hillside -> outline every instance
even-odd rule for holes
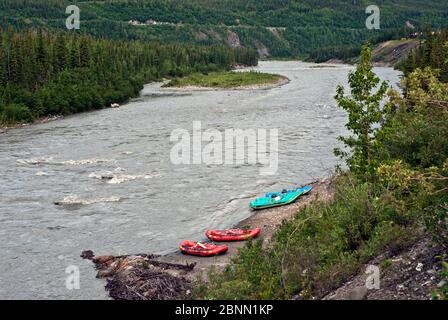
[[[394,66],[398,63],[402,61],[415,49],[419,46],[419,41],[414,39],[409,39],[405,40],[393,40],[382,43],[375,47],[372,53],[373,62],[379,65]]]
[[[376,3],[381,9],[381,31],[367,30],[365,26],[365,8],[371,3],[364,0],[322,0],[318,1],[306,0],[228,0],[224,1],[210,0],[110,0],[108,1],[74,1],[81,9],[81,30],[97,36],[106,36],[112,38],[138,39],[155,41],[203,44],[225,44],[232,47],[242,46],[257,49],[261,56],[285,57],[290,56],[307,56],[318,51],[336,49],[346,55],[357,55],[356,50],[362,42],[369,40],[374,43],[406,36],[412,30],[404,30],[405,25],[421,29],[427,25],[440,26],[446,23],[448,15],[448,2],[439,0],[422,1],[416,0],[380,0]],[[0,3],[0,20],[2,26],[13,25],[18,28],[41,26],[56,28],[65,28],[65,7],[73,1],[39,0],[6,0]]]
[[[403,39],[399,40],[391,40],[380,43],[375,46],[372,51],[372,60],[375,65],[378,66],[397,67],[401,63],[408,57],[410,53],[417,49],[420,45],[420,41],[416,39]],[[360,60],[357,58],[348,58],[336,59],[333,58],[328,61],[329,63],[333,62],[335,63],[342,62],[354,64]]]

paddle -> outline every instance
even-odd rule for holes
[[[197,246],[199,246],[204,249],[207,249],[207,247],[203,244],[199,242],[197,242]]]

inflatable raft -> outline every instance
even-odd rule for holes
[[[242,241],[258,236],[261,230],[260,228],[255,228],[251,229],[240,229],[218,230],[210,230],[206,232],[206,236],[211,240],[216,241]]]
[[[312,190],[312,186],[307,186],[292,190],[284,190],[281,192],[268,193],[265,197],[258,198],[250,203],[250,207],[255,210],[265,209],[268,208],[285,205],[292,203],[298,199],[301,196],[308,193]]]
[[[204,243],[189,241],[185,241],[180,244],[179,248],[182,253],[192,255],[205,257],[212,256],[224,253],[229,249],[226,245],[217,245],[209,243]]]

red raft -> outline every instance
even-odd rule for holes
[[[228,247],[225,245],[217,245],[208,243],[204,244],[199,242],[187,241],[185,241],[180,244],[179,250],[180,248],[181,252],[186,254],[205,257],[210,256],[221,254],[227,251]]]
[[[218,230],[210,230],[206,232],[206,236],[210,239],[214,241],[243,241],[257,236],[261,232],[261,228],[255,228],[251,229],[240,229]]]

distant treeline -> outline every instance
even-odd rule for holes
[[[430,67],[433,69],[439,70],[440,78],[443,82],[448,82],[448,28],[436,31],[430,30],[426,31],[424,38],[418,49],[414,50],[404,62],[399,65],[399,67],[405,74],[409,74],[418,68]]]
[[[395,39],[400,39],[409,37],[411,31],[407,28],[403,27],[399,29],[386,31],[373,37],[356,38],[348,45],[342,45],[332,44],[326,47],[322,44],[313,46],[312,48],[317,48],[310,51],[308,56],[308,60],[319,63],[327,61],[331,59],[338,59],[344,61],[349,61],[360,55],[361,48],[356,42],[362,40],[373,45]],[[338,43],[348,43],[340,39],[340,35],[335,35],[333,39],[338,39]]]
[[[336,59],[340,60],[345,61],[359,55],[360,53],[360,46],[343,46],[341,47],[335,47],[323,48],[316,50],[312,51],[309,56],[308,59],[315,62],[320,63],[328,61],[332,59]]]
[[[272,57],[287,57],[296,56],[304,58],[310,55],[315,56],[320,49],[326,57],[333,51],[341,57],[354,52],[352,48],[359,48],[366,40],[375,45],[380,37],[399,39],[396,34],[406,25],[405,37],[418,30],[424,30],[424,26],[440,27],[445,25],[448,18],[448,2],[441,0],[402,0],[398,1],[378,0],[374,3],[381,8],[381,30],[367,30],[365,23],[367,16],[365,11],[369,1],[351,0],[191,0],[187,1],[171,0],[122,0],[90,1],[52,0],[1,0],[0,5],[0,26],[12,26],[16,28],[43,27],[57,29],[65,29],[65,8],[70,4],[77,4],[81,10],[81,30],[97,37],[106,37],[112,39],[159,41],[175,43],[214,45],[229,45],[229,33],[237,33],[242,46],[268,52]],[[127,22],[131,20],[141,23],[152,21],[147,25],[134,26]]]
[[[102,108],[116,102],[120,102],[137,95],[145,83],[158,80],[164,77],[175,77],[197,72],[210,72],[230,69],[233,64],[257,65],[257,53],[249,49],[232,49],[222,46],[195,46],[191,45],[147,43],[136,41],[116,41],[100,39],[66,32],[44,32],[40,30],[29,30],[18,33],[11,29],[4,31],[0,29],[0,122],[4,124],[19,122],[29,122],[36,118],[48,115],[67,114]]]
[[[150,19],[161,22],[190,24],[195,25],[223,25],[230,26],[241,25],[252,26],[297,28],[302,27],[320,27],[365,29],[366,9],[370,2],[363,0],[191,0],[187,1],[171,0],[112,0],[100,1],[78,0],[1,0],[0,5],[0,10],[6,17],[29,18],[39,17],[50,20],[65,18],[65,7],[73,4],[78,5],[81,9],[83,20],[92,20],[107,19],[111,21],[126,21],[133,19],[143,22]],[[442,0],[402,0],[398,1],[384,0],[376,0],[375,4],[381,9],[381,29],[400,28],[408,21],[416,27],[423,27],[427,25],[439,26],[446,23],[448,3]]]

